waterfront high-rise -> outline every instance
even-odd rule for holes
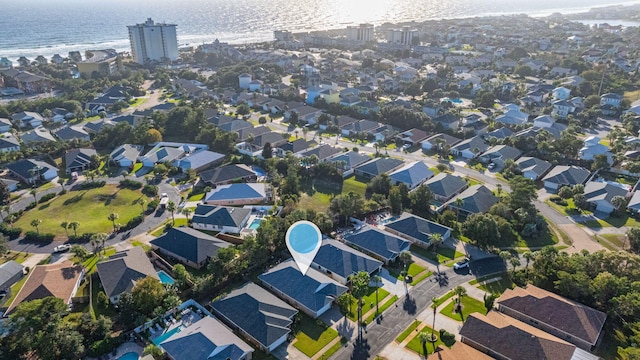
[[[132,54],[135,61],[140,64],[147,64],[153,62],[159,62],[174,61],[178,59],[178,48],[175,24],[156,23],[149,17],[145,23],[128,26]]]
[[[361,24],[358,26],[347,26],[347,40],[355,42],[370,42],[375,40],[374,33],[374,26],[371,24]]]

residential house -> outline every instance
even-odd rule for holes
[[[65,126],[56,131],[55,130],[55,135],[59,140],[64,141],[75,141],[73,140],[90,141],[90,135],[80,126]]]
[[[493,163],[497,165],[495,166],[503,167],[507,159],[514,160],[514,161],[522,155],[521,151],[513,147],[506,145],[495,145],[487,150],[481,154],[479,158],[481,162],[486,163]]]
[[[188,170],[193,170],[197,172],[219,164],[223,162],[225,158],[225,155],[207,150],[200,150],[184,157],[173,162],[173,165],[177,167],[185,174]]]
[[[116,125],[122,123],[126,123],[131,126],[134,127],[138,126],[140,124],[140,120],[134,116],[132,115],[121,115],[123,116],[118,116],[110,119],[110,121]]]
[[[0,152],[4,153],[8,152],[19,151],[20,149],[20,144],[18,140],[14,136],[10,136],[8,137],[4,137],[0,138]]]
[[[0,81],[4,82],[4,87],[9,88],[17,88],[20,94],[24,93],[28,95],[42,93],[51,91],[52,87],[50,79],[27,71],[22,71],[15,69],[10,69],[4,70],[0,73]]]
[[[252,128],[253,124],[250,122],[245,120],[235,119],[234,120],[218,125],[219,128],[224,131],[229,132],[235,132],[248,128]]]
[[[261,287],[253,283],[248,283],[211,303],[214,314],[265,352],[270,353],[287,340],[294,317],[298,311]]]
[[[494,195],[492,191],[485,186],[477,184],[479,185],[472,185],[453,199],[449,200],[444,206],[464,216],[479,213],[487,213],[492,206],[499,201],[499,198]],[[456,205],[456,199],[460,199],[464,202],[460,205]]]
[[[429,187],[436,201],[443,204],[466,189],[468,185],[466,181],[458,176],[452,175],[445,172],[441,172],[425,182],[425,185]]]
[[[14,180],[4,178],[0,178],[0,182],[1,182],[7,187],[8,191],[13,192],[18,190],[18,186],[19,182]]]
[[[51,115],[52,113],[50,120],[55,123],[66,123],[66,121],[74,118],[75,117],[74,113],[70,112],[66,109],[64,108],[56,107],[52,109],[51,110]]]
[[[576,108],[572,102],[565,100],[557,100],[552,103],[553,107],[552,114],[550,115],[560,118],[565,118],[570,114],[574,113],[576,109]]]
[[[354,168],[366,162],[371,160],[371,157],[367,155],[352,151],[348,151],[337,154],[331,157],[327,160],[335,165],[337,169],[342,175],[344,177],[351,176],[354,172]]]
[[[344,241],[348,244],[356,247],[365,253],[387,264],[396,261],[400,253],[409,250],[411,242],[376,227],[366,225],[356,232],[349,234],[344,237]]]
[[[323,314],[330,309],[335,299],[347,291],[348,288],[329,278],[317,271],[311,268],[304,275],[298,268],[292,258],[277,265],[266,272],[258,276],[264,287],[271,291],[291,305],[315,319]]]
[[[466,122],[460,127],[461,131],[466,134],[481,135],[487,133],[489,127],[489,123],[483,120],[478,120],[476,121],[470,121]]]
[[[563,186],[573,186],[579,184],[584,184],[584,183],[590,175],[590,171],[581,167],[576,166],[558,165],[553,168],[542,180],[544,183],[544,187],[549,189],[556,190]]]
[[[213,317],[209,316],[204,316],[203,318],[189,325],[180,331],[171,333],[173,334],[162,341],[159,345],[166,353],[170,360],[212,360],[216,359],[225,360],[250,360],[254,349],[242,340],[223,324]]]
[[[11,115],[11,120],[20,128],[27,128],[25,127],[37,128],[41,126],[45,119],[39,114],[34,112],[24,111]]]
[[[257,180],[257,173],[247,165],[243,164],[230,164],[232,165],[227,165],[208,170],[202,171],[199,176],[201,182],[210,186],[214,186],[242,182],[251,182]]]
[[[462,141],[451,147],[450,152],[453,156],[462,157],[466,159],[471,159],[475,158],[488,149],[489,145],[479,136],[475,136],[475,137]]]
[[[414,244],[421,247],[426,248],[431,245],[431,236],[434,234],[440,234],[443,242],[451,236],[452,229],[409,213],[404,212],[399,219],[397,219],[384,225],[386,231],[399,236],[408,240]]]
[[[6,118],[0,118],[0,133],[3,133],[10,132],[13,126],[12,121]]]
[[[395,137],[400,142],[404,144],[412,146],[416,146],[423,141],[427,139],[428,135],[424,130],[413,128],[413,129],[402,132]]]
[[[556,119],[549,115],[541,115],[533,119],[533,126],[539,128],[550,128],[556,123]]]
[[[70,174],[73,172],[81,173],[85,170],[89,169],[91,165],[93,156],[97,156],[96,150],[87,148],[80,148],[78,149],[71,149],[66,151],[64,159],[65,159],[65,170],[66,174]]]
[[[405,165],[402,167],[390,173],[389,176],[391,183],[395,185],[404,184],[411,190],[416,188],[423,183],[434,176],[434,172],[422,161],[417,161]]]
[[[319,124],[319,129],[322,130],[326,131],[328,127],[332,126],[336,126],[339,129],[341,129],[348,125],[358,122],[360,120],[344,115],[339,115],[334,118],[334,119],[327,122],[323,124]]]
[[[460,331],[461,342],[470,346],[494,358],[501,359],[522,359],[524,354],[526,359],[539,360],[551,359],[556,360],[596,360],[598,357],[578,348],[574,345],[525,323],[506,315],[492,310],[486,315],[475,313],[468,315]]]
[[[34,184],[42,180],[49,181],[58,176],[58,169],[55,167],[45,162],[32,159],[22,159],[7,165],[6,168],[21,181],[26,184]]]
[[[446,113],[446,114],[433,118],[433,122],[436,126],[440,125],[443,130],[451,130],[456,131],[460,124],[460,118],[452,113]]]
[[[584,350],[591,351],[596,347],[601,340],[607,315],[602,312],[535,286],[529,284],[525,288],[519,287],[508,289],[496,300],[498,311],[573,344]]]
[[[42,127],[38,127],[30,131],[23,133],[21,137],[22,141],[25,145],[28,144],[44,143],[49,142],[55,142],[56,140],[50,132],[46,128]]]
[[[404,164],[402,160],[391,158],[376,158],[372,160],[356,167],[354,170],[356,176],[367,179],[371,179],[379,175],[385,174],[390,172],[398,168]]]
[[[510,137],[514,135],[514,131],[507,127],[501,127],[503,128],[496,129],[490,132],[486,133],[482,136],[485,140],[489,140],[490,138],[494,138],[498,140],[503,139]]]
[[[433,150],[438,151],[437,147],[440,146],[444,148],[448,147],[449,148],[459,143],[462,140],[444,133],[440,133],[432,136],[421,142],[421,144],[423,151],[429,151]]]
[[[340,128],[342,135],[352,137],[358,136],[358,134],[365,134],[365,136],[374,130],[380,127],[380,124],[377,122],[364,119],[358,121],[354,123],[348,124]]]
[[[109,156],[111,161],[117,164],[118,166],[132,169],[136,162],[143,147],[139,145],[125,144],[119,146],[111,152]]]
[[[8,290],[10,287],[24,276],[24,266],[20,264],[13,260],[10,260],[0,265],[0,291],[4,290]]]
[[[265,126],[254,127],[244,128],[237,131],[238,136],[236,140],[238,142],[244,142],[252,136],[255,139],[260,136],[272,132],[271,129]]]
[[[533,157],[522,157],[516,161],[516,165],[518,166],[524,177],[535,181],[539,180],[543,176],[552,168],[552,163]]]
[[[629,190],[625,188],[620,184],[608,182],[590,181],[585,184],[584,191],[584,195],[588,204],[597,212],[609,215],[616,210],[616,206],[612,200],[617,197],[621,197],[626,198],[629,192]]]
[[[62,300],[64,304],[72,306],[72,299],[76,293],[84,276],[84,268],[80,265],[75,265],[69,261],[58,262],[58,263],[43,265],[36,265],[30,272],[24,284],[8,307],[4,314],[5,317],[11,314],[14,309],[21,303],[45,298],[51,296],[56,297]]]
[[[457,341],[450,347],[440,345],[436,348],[435,352],[429,355],[426,360],[458,360],[462,359],[469,360],[489,360],[493,359],[493,358],[483,353],[464,343]]]
[[[332,156],[336,154],[341,152],[341,149],[332,146],[327,144],[322,144],[324,145],[317,146],[298,154],[302,158],[311,156],[315,155],[318,159],[321,162],[325,161]]]
[[[504,113],[505,114],[500,115],[495,118],[495,122],[500,123],[507,125],[514,126],[526,124],[528,121],[529,115],[523,112],[518,109],[510,109]]]
[[[554,100],[568,100],[571,94],[571,90],[567,88],[563,87],[558,87],[552,90],[552,96]]]
[[[341,284],[346,285],[349,281],[350,276],[359,272],[364,271],[370,274],[373,274],[381,269],[383,263],[340,242],[332,239],[324,239],[322,244],[315,257],[310,268],[318,270]]]
[[[252,156],[256,156],[262,159],[262,153],[264,146],[268,143],[271,145],[272,149],[287,141],[283,138],[282,133],[278,133],[272,131],[258,136],[255,136],[253,142],[250,143],[246,141],[238,143],[236,146],[240,153],[246,154]]]
[[[194,212],[192,219],[192,225],[194,229],[239,234],[246,225],[251,214],[251,210],[246,208],[241,208],[198,204]]]
[[[578,153],[578,157],[582,160],[591,161],[595,160],[596,156],[601,155],[606,155],[608,164],[613,164],[613,156],[610,151],[609,147],[605,145],[600,143],[600,138],[595,136],[588,136],[584,141],[583,146]]]
[[[129,93],[129,89],[122,86],[115,86],[108,89],[102,94],[90,101],[85,104],[85,109],[92,115],[96,115],[101,112],[105,112],[108,108],[112,106],[116,103],[120,101],[126,101],[130,97]]]
[[[319,109],[311,106],[302,106],[292,109],[288,110],[285,114],[285,119],[290,119],[292,113],[296,113],[298,117],[298,122],[311,125],[315,125],[318,119],[323,112]],[[289,114],[289,116],[286,115]]]
[[[263,183],[232,183],[234,184],[221,185],[212,190],[204,196],[203,203],[211,205],[227,205],[236,206],[258,204],[269,202],[271,199],[271,191],[268,184]]]
[[[188,227],[174,227],[167,230],[166,232],[150,242],[152,248],[169,257],[175,259],[181,263],[190,267],[197,269],[204,267],[218,253],[219,249],[228,247],[232,245],[212,236]]]
[[[102,288],[112,304],[117,304],[121,294],[132,290],[137,282],[145,278],[150,277],[160,281],[160,279],[153,265],[141,247],[133,247],[133,248],[115,253],[106,260],[98,263],[96,267],[102,286]]]
[[[305,140],[305,139],[301,138],[282,144],[272,150],[278,157],[284,157],[288,153],[297,154],[308,149],[312,143]]]
[[[627,205],[627,209],[635,214],[636,214],[640,213],[640,191],[635,191],[631,197],[630,201]]]
[[[607,116],[615,115],[619,113],[623,98],[621,95],[613,93],[607,93],[601,95],[600,100],[600,108],[603,114]]]

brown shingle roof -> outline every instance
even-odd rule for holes
[[[497,300],[497,304],[516,311],[537,321],[548,325],[589,343],[595,344],[604,325],[607,315],[604,313],[532,285],[529,285],[525,288],[517,287],[512,290],[508,290]]]
[[[450,349],[442,345],[438,347],[436,352],[428,356],[427,360],[462,360],[460,359],[469,360],[489,360],[493,359],[493,358],[461,342],[456,342]]]
[[[83,267],[80,265],[76,265],[66,260],[65,262],[47,265],[37,265],[32,271],[22,288],[18,293],[16,297],[5,313],[8,314],[23,301],[30,301],[50,296],[54,296],[61,299],[66,303],[70,301],[79,279],[83,272]]]
[[[480,314],[472,314],[468,316],[460,332],[464,342],[475,347],[475,345],[488,349],[495,353],[507,358],[522,360],[570,360],[577,347],[560,339],[506,315],[493,311],[484,316]]]

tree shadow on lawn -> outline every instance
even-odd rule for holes
[[[335,183],[331,182],[321,181],[314,181],[309,182],[302,186],[302,191],[308,195],[313,196],[317,192],[324,194],[330,195],[332,198],[342,193],[342,184]]]
[[[63,206],[65,206],[77,203],[81,201],[86,193],[87,193],[87,191],[83,191],[83,192],[72,197],[68,199],[63,202]]]

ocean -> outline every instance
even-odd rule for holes
[[[368,0],[308,0],[304,1],[284,0],[3,0],[0,21],[0,57],[6,57],[13,61],[22,55],[32,59],[39,55],[49,58],[57,52],[65,58],[70,51],[111,48],[121,51],[129,49],[127,26],[144,22],[149,16],[156,21],[177,24],[179,46],[194,46],[215,40],[238,44],[273,40],[273,30],[286,29],[292,32],[340,28],[366,22],[377,25],[387,22],[393,23],[407,21],[525,13],[534,16],[545,16],[555,12],[576,13],[600,6],[638,4],[640,1],[610,0]]]

